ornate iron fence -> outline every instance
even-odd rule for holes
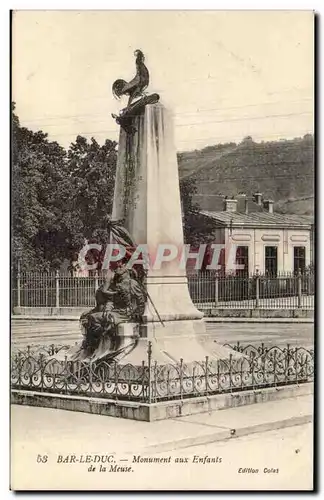
[[[13,389],[114,399],[140,401],[148,403],[166,400],[188,398],[292,384],[299,384],[312,381],[314,376],[314,352],[301,347],[292,348],[289,344],[285,348],[258,346],[242,346],[238,344],[232,347],[236,352],[236,356],[232,354],[226,359],[216,361],[207,357],[203,360],[187,363],[181,359],[179,363],[161,365],[152,358],[151,342],[149,344],[147,359],[137,366],[112,362],[101,361],[96,363],[74,362],[68,361],[63,352],[70,346],[40,346],[13,354],[11,362],[11,385]]]
[[[314,309],[315,278],[314,272],[309,272],[298,275],[291,273],[283,273],[275,276],[263,275],[244,276],[220,275],[212,271],[206,271],[188,275],[188,285],[190,294],[193,301],[200,310],[223,309],[253,309],[257,308],[272,309]],[[95,291],[105,278],[103,276],[75,277],[67,274],[21,273],[12,279],[12,307],[93,307]]]

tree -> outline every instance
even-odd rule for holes
[[[107,215],[111,214],[112,209],[117,158],[117,143],[107,139],[101,147],[93,137],[89,143],[84,137],[78,136],[75,142],[71,144],[68,153],[68,164],[69,176],[65,181],[65,186],[61,187],[68,190],[72,188],[73,195],[70,199],[69,207],[69,211],[75,214],[80,221],[80,227],[85,238],[97,238],[107,240],[108,236],[106,222]]]
[[[12,261],[14,268],[20,260],[21,270],[57,270],[65,259],[72,261],[74,256],[80,251],[86,240],[95,240],[101,243],[107,242],[109,236],[105,219],[111,214],[112,209],[117,153],[116,142],[107,140],[101,147],[94,138],[89,141],[79,135],[67,151],[56,142],[49,141],[46,134],[41,131],[35,132],[21,126],[13,102],[12,109],[12,155],[11,159],[12,185]]]
[[[253,142],[254,142],[252,137],[251,136],[247,136],[243,138],[242,141],[243,144],[253,144]]]
[[[73,252],[79,252],[85,241],[100,243],[104,245],[109,239],[109,232],[107,228],[107,217],[112,211],[117,155],[117,145],[115,141],[107,140],[101,147],[93,137],[89,142],[84,137],[78,136],[75,142],[71,144],[67,154],[69,175],[65,178],[60,187],[62,193],[66,193],[69,201],[62,223],[66,232],[70,234],[70,246]]]
[[[12,193],[12,215],[11,219],[12,231],[12,262],[15,267],[19,259],[23,269],[49,269],[54,262],[57,249],[52,236],[58,233],[57,220],[59,215],[56,210],[59,206],[57,202],[57,187],[64,174],[66,152],[57,142],[48,142],[46,133],[40,132],[33,132],[24,127],[20,126],[19,120],[15,112],[15,104],[12,104],[12,146],[11,155]]]
[[[180,180],[180,193],[182,204],[184,238],[185,242],[194,246],[197,246],[201,243],[206,243],[210,241],[215,228],[213,221],[201,214],[199,205],[192,200],[197,191],[196,180],[191,177],[186,177]]]

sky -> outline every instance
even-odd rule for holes
[[[180,151],[198,149],[210,145],[232,141],[238,142],[248,135],[257,141],[296,137],[313,132],[314,83],[313,12],[307,11],[15,11],[13,18],[12,51],[12,95],[21,124],[35,131],[41,130],[49,134],[49,138],[67,147],[78,134],[94,138],[101,144],[107,139],[118,139],[118,127],[111,116],[126,105],[127,99],[118,102],[112,97],[111,85],[118,77],[129,81],[135,74],[134,50],[142,49],[150,75],[149,91],[159,93],[163,104],[172,110],[174,118],[176,148]]]

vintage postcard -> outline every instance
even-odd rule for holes
[[[314,138],[314,15],[313,11],[73,11],[12,11],[11,220],[11,490],[202,491],[313,491],[313,445],[315,261]]]

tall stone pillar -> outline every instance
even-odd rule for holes
[[[164,244],[176,246],[179,256],[183,249],[183,232],[177,158],[173,137],[173,123],[169,112],[161,103],[146,106],[143,110],[142,114],[133,118],[133,124],[136,131],[132,136],[121,129],[120,134],[112,219],[124,221],[124,225],[132,236],[136,244],[147,245],[151,261],[146,280],[147,291],[151,299],[147,302],[143,324],[140,330],[140,344],[126,359],[132,362],[143,355],[142,348],[148,340],[152,340],[154,359],[168,362],[182,358],[187,361],[203,359],[208,354],[202,345],[206,331],[202,313],[198,311],[191,299],[188,288],[185,266],[181,270],[179,258],[163,262],[160,269],[152,269],[158,249]]]

